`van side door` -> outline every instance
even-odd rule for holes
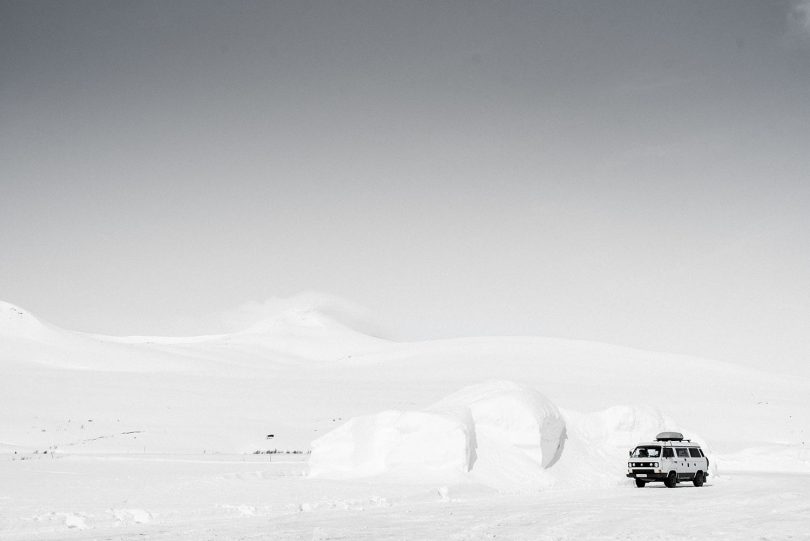
[[[685,447],[676,447],[675,449],[677,467],[676,470],[680,478],[691,478],[697,470],[697,468],[692,466],[693,463],[690,458],[688,449]]]
[[[662,456],[661,467],[663,472],[667,473],[672,470],[679,471],[676,464],[674,451],[671,446],[664,446],[662,452]]]

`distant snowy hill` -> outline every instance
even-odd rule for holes
[[[352,418],[388,410],[422,410],[464,387],[494,380],[509,380],[539,391],[571,416],[624,405],[626,418],[648,409],[703,437],[716,450],[727,453],[776,446],[791,453],[808,441],[810,381],[710,360],[649,352],[589,342],[527,337],[483,337],[413,343],[393,342],[366,335],[311,307],[292,307],[236,333],[195,337],[110,337],[60,330],[5,302],[0,305],[0,394],[4,419],[0,431],[0,451],[169,452],[247,452],[272,449],[307,451],[314,440]],[[633,419],[613,417],[609,425],[633,424]],[[591,434],[604,429],[591,427]]]
[[[40,321],[35,317],[21,308],[6,302],[0,300],[0,335],[4,340],[25,339],[43,339],[49,334],[54,332],[52,327]]]

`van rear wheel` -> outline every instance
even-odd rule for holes
[[[693,480],[693,483],[695,487],[700,487],[704,485],[705,479],[704,473],[702,471],[698,471],[695,476]]]
[[[644,480],[636,478],[635,481],[636,487],[641,488],[645,487],[646,483]]]
[[[668,475],[664,482],[665,486],[669,488],[674,488],[677,484],[677,477],[675,472],[671,471]]]

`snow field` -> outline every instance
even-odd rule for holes
[[[103,337],[57,329],[10,305],[0,303],[0,540],[38,539],[488,539],[802,539],[810,529],[810,468],[807,454],[810,381],[713,361],[584,342],[538,338],[473,338],[402,344],[367,336],[311,309],[296,308],[239,333],[200,337]],[[624,477],[628,448],[664,430],[677,430],[702,443],[716,469],[704,488],[650,486],[638,490]],[[300,455],[251,453],[295,449]],[[311,465],[304,461],[314,440]]]
[[[185,539],[231,540],[236,539],[308,540],[312,539],[419,540],[539,539],[560,541],[610,539],[638,540],[763,539],[773,540],[806,539],[810,515],[809,475],[730,472],[699,489],[685,483],[672,490],[653,485],[639,490],[630,483],[611,486],[567,487],[531,492],[500,492],[473,482],[438,485],[429,481],[405,483],[383,477],[335,480],[305,476],[306,464],[300,461],[267,461],[266,457],[232,455],[208,456],[72,456],[18,462],[0,459],[0,537],[5,541],[50,540],[147,539],[170,541]]]

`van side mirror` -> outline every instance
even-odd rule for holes
[[[631,450],[628,451],[628,456],[632,457],[632,455],[633,451]]]

